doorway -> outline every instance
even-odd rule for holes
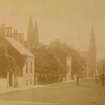
[[[9,72],[9,87],[12,87],[13,85],[13,73],[11,72]]]

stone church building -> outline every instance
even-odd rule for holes
[[[96,43],[95,34],[92,26],[90,40],[89,44],[88,55],[88,70],[87,68],[88,72],[87,70],[88,76],[89,77],[94,77],[98,74],[96,74],[97,66],[96,51]]]

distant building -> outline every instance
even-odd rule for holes
[[[6,63],[3,63],[2,59],[0,59],[3,64],[5,65],[2,66],[1,64],[0,73],[0,87],[25,87],[30,86],[34,84],[34,57],[32,53],[27,49],[18,41],[12,37],[7,36],[3,37],[3,34],[0,34],[1,35],[0,38],[0,49],[5,49],[4,53],[5,51],[7,54],[8,55],[13,58],[15,64],[15,68],[10,67],[10,70],[9,68],[4,71],[6,72],[3,72],[5,67],[6,67],[8,63],[6,59],[4,62]],[[9,63],[10,65],[12,64],[10,63]],[[1,56],[2,58],[2,55]]]
[[[84,72],[84,77],[91,78],[92,78],[97,75],[98,75],[97,72],[98,74],[97,70],[97,66],[96,55],[96,43],[95,34],[92,26],[91,33],[91,34],[89,42],[89,47],[88,51],[84,51],[80,52],[81,56],[83,56],[86,62],[86,66]]]
[[[1,24],[0,31],[0,35],[4,37],[7,36],[13,38],[19,42],[23,45],[24,43],[24,34],[23,33],[19,33],[17,30],[12,28],[13,27],[7,26],[3,24],[2,26]]]
[[[27,39],[24,43],[25,46],[33,53],[34,57],[34,59],[36,55],[36,51],[39,46],[39,36],[37,23],[36,21],[34,26],[33,23],[33,21],[31,15],[29,18],[28,28],[27,33]],[[37,84],[37,76],[38,78],[36,71],[35,72],[36,68],[35,67],[34,71],[35,75],[34,76],[34,80],[35,78],[34,84]],[[36,64],[35,62],[34,67]],[[36,59],[33,60],[37,61],[36,60]]]
[[[94,77],[96,74],[96,43],[95,34],[93,28],[93,26],[91,30],[91,35],[90,40],[88,54],[88,77]]]

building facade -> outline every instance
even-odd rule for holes
[[[17,38],[12,34],[15,34],[11,32],[13,31],[11,31],[8,33],[12,35],[8,35],[7,31],[6,29],[6,32],[3,30],[7,28],[3,28],[0,32],[0,47],[1,53],[0,51],[1,56],[0,57],[3,59],[0,59],[1,63],[0,64],[0,87],[6,88],[9,87],[25,87],[34,85],[34,60],[35,60],[33,55],[28,49],[24,47],[23,43],[20,43],[23,41],[19,40],[22,38],[18,38],[18,41]],[[5,57],[5,59],[2,58]],[[5,67],[9,66],[8,67],[8,68]],[[17,34],[19,35],[18,32]],[[2,50],[3,48],[3,52]],[[4,52],[6,53],[3,53]]]

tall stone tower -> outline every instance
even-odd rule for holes
[[[35,27],[33,24],[32,17],[29,17],[28,31],[27,36],[28,48],[31,50],[38,47],[39,40],[38,35],[38,29],[36,21],[35,23]]]
[[[37,22],[35,20],[34,32],[34,43],[35,43],[34,47],[37,48],[39,44],[39,35]]]
[[[88,77],[94,77],[96,74],[96,42],[93,26],[91,29],[91,33],[89,45],[89,49],[88,52],[89,50],[88,55]]]

